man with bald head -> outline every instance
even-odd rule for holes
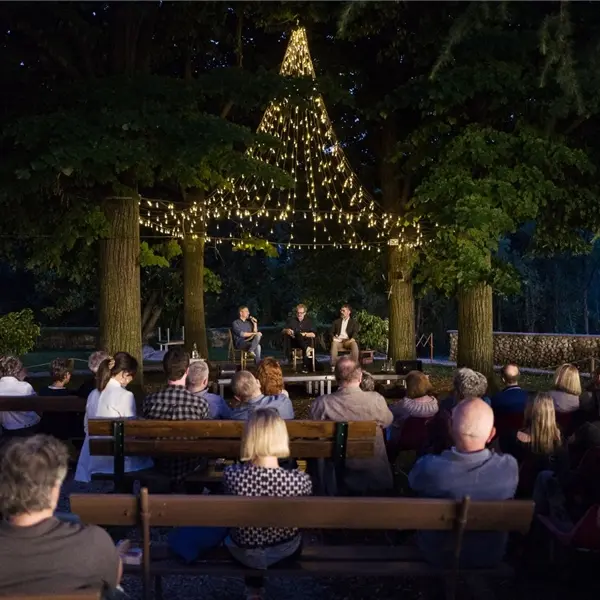
[[[410,487],[421,497],[461,499],[467,495],[473,500],[505,500],[514,497],[518,482],[518,464],[511,455],[498,455],[485,447],[495,435],[493,411],[481,398],[472,398],[460,402],[454,409],[452,415],[452,434],[455,446],[439,455],[427,455],[418,460],[409,474]],[[502,560],[508,535],[501,532],[466,532],[464,538],[460,561],[462,567],[473,568],[494,566]],[[418,540],[419,546],[426,559],[435,565],[448,567],[452,564],[454,535],[446,532],[421,531]]]
[[[520,374],[518,366],[512,362],[502,367],[501,376],[505,386],[503,390],[495,395],[492,399],[492,407],[495,414],[508,413],[524,413],[525,407],[528,397],[527,392],[520,387],[518,383]]]

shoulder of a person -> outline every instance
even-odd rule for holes
[[[518,465],[517,461],[513,455],[507,453],[505,454],[494,452],[492,454],[492,461],[499,465],[507,470],[516,470],[518,473]]]
[[[102,528],[96,525],[89,525],[80,523],[64,522],[60,521],[57,527],[54,531],[62,531],[72,541],[76,540],[83,545],[94,549],[94,552],[106,550],[117,552],[113,541],[109,534]]]

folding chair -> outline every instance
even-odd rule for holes
[[[239,363],[243,371],[246,369],[247,360],[248,356],[248,351],[244,349],[236,349],[233,340],[233,335],[231,329],[228,329],[229,337],[228,360],[235,364]],[[236,359],[239,354],[239,361]]]

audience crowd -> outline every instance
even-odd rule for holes
[[[50,398],[78,395],[88,398],[85,414],[77,422],[31,411],[0,412],[2,435],[0,454],[0,562],[0,595],[62,592],[89,587],[105,588],[107,594],[117,594],[122,571],[119,551],[103,529],[62,521],[55,516],[60,489],[68,471],[69,450],[64,442],[78,436],[84,439],[73,478],[88,483],[96,473],[112,474],[113,458],[90,455],[89,418],[137,418],[171,420],[229,419],[246,421],[239,462],[224,468],[223,492],[240,496],[387,495],[395,494],[396,458],[401,450],[411,449],[418,456],[407,476],[410,489],[417,497],[484,500],[506,500],[516,497],[533,498],[537,511],[561,530],[569,530],[593,506],[600,503],[600,477],[582,478],[580,465],[586,453],[600,451],[600,369],[583,391],[577,367],[565,363],[556,370],[551,391],[531,395],[519,385],[519,366],[510,363],[501,370],[503,389],[491,395],[485,375],[464,367],[455,371],[452,394],[438,402],[427,374],[414,370],[406,376],[406,397],[390,405],[376,390],[373,378],[360,367],[354,354],[337,358],[335,364],[336,391],[316,398],[309,408],[310,419],[339,422],[368,421],[378,424],[373,457],[347,460],[342,482],[329,459],[311,460],[303,472],[291,461],[286,421],[295,417],[279,361],[268,357],[259,363],[256,374],[241,369],[232,378],[232,402],[209,392],[209,366],[200,359],[192,362],[183,347],[172,347],[163,358],[166,386],[146,397],[139,415],[134,396],[127,388],[136,375],[139,363],[130,354],[95,352],[89,359],[90,376],[78,390],[68,388],[74,366],[60,358],[51,363],[52,384],[37,393]],[[235,560],[260,570],[297,556],[302,548],[302,533],[294,529],[240,528],[211,534],[217,543],[223,543]],[[459,564],[473,568],[494,566],[503,559],[508,541],[505,533],[467,532],[464,538]],[[156,472],[168,478],[180,490],[189,475],[207,466],[205,457],[171,458],[127,457],[124,470],[131,473]],[[0,396],[28,396],[35,394],[17,357],[0,357]],[[426,560],[437,566],[451,566],[453,559],[447,532],[425,531],[417,533],[417,543]],[[264,581],[258,576],[246,578],[247,598],[262,598]],[[250,329],[246,313],[240,312],[241,330]],[[208,531],[199,531],[205,547]]]

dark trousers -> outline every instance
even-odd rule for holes
[[[303,337],[300,332],[297,332],[293,338],[285,334],[284,341],[284,351],[286,356],[290,356],[294,348],[301,348],[303,355],[303,366],[308,370],[312,370],[312,359],[307,358],[307,348],[312,347],[313,338]]]
[[[245,585],[250,588],[260,589],[264,587],[264,576],[245,576]],[[302,553],[303,545],[302,542],[297,550],[291,555],[283,559],[277,563],[278,565],[287,563],[292,562],[300,557]]]

